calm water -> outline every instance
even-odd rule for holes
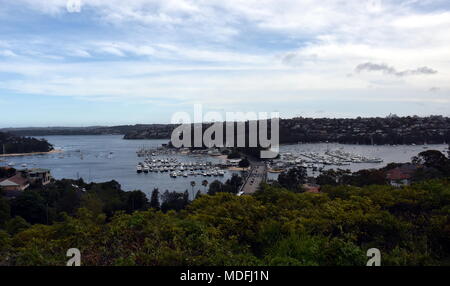
[[[49,136],[43,137],[57,148],[64,149],[64,153],[21,157],[4,158],[0,165],[5,165],[13,161],[19,169],[24,162],[28,168],[35,167],[47,168],[51,170],[54,177],[58,179],[65,178],[82,178],[86,181],[101,182],[112,180],[118,181],[124,190],[141,190],[148,194],[156,187],[163,191],[170,190],[183,191],[190,188],[190,181],[196,181],[196,190],[204,190],[200,183],[206,178],[202,176],[190,176],[186,178],[170,178],[168,173],[158,173],[136,174],[136,164],[143,159],[137,157],[136,151],[143,146],[148,147],[159,147],[163,143],[167,143],[167,140],[123,140],[121,135],[97,135],[95,136]],[[446,150],[447,145],[407,146],[380,146],[329,144],[322,144],[298,144],[281,146],[280,153],[290,152],[294,154],[300,151],[307,151],[323,153],[328,149],[342,149],[346,151],[372,157],[381,157],[385,162],[377,164],[353,164],[349,166],[339,166],[353,171],[370,168],[380,168],[391,162],[408,162],[412,157],[423,151],[432,149],[441,151]],[[181,162],[208,161],[217,163],[222,160],[208,156],[196,157],[189,155],[164,155],[162,157],[175,157]],[[216,179],[224,181],[230,177],[232,173],[228,171],[224,177],[206,177],[209,183]],[[276,174],[270,174],[269,178],[275,178]],[[330,168],[338,168],[336,165]]]
[[[437,150],[447,154],[448,145],[418,145],[382,146],[360,145],[329,143],[316,143],[312,144],[296,144],[280,146],[280,153],[291,153],[294,155],[300,152],[316,152],[323,155],[328,150],[335,150],[340,149],[346,152],[367,156],[365,157],[377,157],[383,159],[383,163],[351,163],[350,165],[338,166],[325,166],[325,169],[335,169],[339,168],[344,169],[349,169],[352,171],[357,171],[362,169],[381,168],[392,162],[401,163],[410,162],[412,157],[423,151],[430,150]],[[279,174],[268,174],[269,179],[276,179]],[[309,171],[309,175],[318,175],[318,173],[313,173]]]
[[[82,178],[88,182],[102,182],[116,180],[121,184],[123,189],[128,191],[139,189],[149,195],[155,186],[161,191],[170,190],[180,191],[191,190],[190,182],[195,180],[196,184],[195,190],[205,190],[201,183],[205,179],[211,182],[217,179],[223,181],[229,178],[233,172],[227,171],[224,177],[211,177],[195,176],[170,178],[169,173],[159,173],[151,172],[147,174],[136,174],[136,164],[144,158],[137,158],[136,151],[143,146],[148,147],[160,147],[162,143],[167,143],[167,140],[123,140],[122,136],[112,135],[97,135],[93,136],[47,136],[43,137],[57,148],[65,151],[54,154],[4,158],[5,162],[0,162],[0,165],[5,165],[11,162],[15,163],[14,167],[20,169],[22,164],[26,163],[28,168],[37,167],[50,169],[56,179],[68,178],[73,179]],[[209,161],[218,163],[222,160],[208,156],[196,157],[189,155],[163,155],[159,158],[176,157],[180,162]]]

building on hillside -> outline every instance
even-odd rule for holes
[[[401,166],[393,169],[392,169],[387,172],[386,177],[389,182],[391,186],[399,187],[411,184],[411,180],[418,167],[414,165],[410,164],[405,164]]]
[[[32,169],[29,169],[21,171],[26,178],[30,181],[30,183],[38,185],[46,185],[50,182],[52,177],[51,174],[50,170],[46,169],[36,168]]]
[[[0,179],[0,189],[4,191],[7,197],[8,196],[14,196],[19,192],[23,191],[29,187],[29,182],[26,177],[25,177],[20,173],[18,173],[13,176],[8,178]]]
[[[239,164],[242,159],[228,159],[227,158],[226,163],[228,166],[232,166],[236,167],[240,165]]]
[[[303,184],[303,188],[305,189],[305,192],[310,193],[320,193],[320,186],[316,184],[313,184],[309,183],[307,184]]]

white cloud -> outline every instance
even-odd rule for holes
[[[446,12],[442,13],[438,12],[438,13],[423,14],[419,14],[409,15],[396,20],[393,22],[393,26],[400,28],[415,29],[428,29],[441,26],[448,27],[450,24],[450,12]]]
[[[69,52],[69,54],[77,57],[88,58],[92,57],[91,56],[91,54],[87,51],[83,49],[75,48],[76,49],[71,49]]]
[[[445,91],[450,89],[450,32],[450,12],[441,10],[422,12],[414,1],[390,1],[364,0],[340,1],[326,0],[318,2],[313,0],[137,0],[84,0],[82,4],[81,14],[88,10],[93,15],[92,26],[110,27],[112,33],[93,36],[80,32],[76,41],[41,35],[43,43],[34,44],[26,39],[0,51],[21,49],[34,47],[36,56],[28,60],[6,62],[0,68],[23,75],[26,79],[3,82],[6,88],[18,92],[110,99],[127,98],[164,98],[189,102],[200,100],[223,103],[261,101],[293,101],[305,98],[329,98],[335,93],[335,98],[357,98],[361,100],[393,100],[423,102],[447,102]],[[18,0],[35,10],[59,19],[65,18],[67,0]],[[387,68],[394,67],[393,74],[408,71],[409,76],[393,81],[385,78],[390,74],[376,73],[364,73],[346,76],[354,71],[356,66],[367,63],[387,63]],[[46,53],[60,61],[67,56],[80,57],[80,63],[51,62],[43,57]],[[428,67],[439,72],[431,76],[424,76],[419,67]],[[441,92],[429,93],[430,87],[439,86]],[[53,44],[62,48],[49,49]],[[46,73],[46,80],[42,81],[42,73]]]
[[[10,50],[0,50],[0,56],[9,57],[14,57],[18,56],[17,54]]]

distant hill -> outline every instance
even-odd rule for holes
[[[411,116],[405,117],[392,116],[383,118],[379,117],[373,118],[341,118],[337,119],[323,118],[305,118],[301,117],[289,119],[281,119],[279,127],[280,129],[280,143],[308,143],[331,142],[350,144],[378,145],[429,144],[442,144],[450,142],[450,118],[441,116],[433,116],[425,117]],[[125,139],[156,139],[165,138],[169,139],[172,131],[177,125],[160,125],[156,127],[151,126],[142,130],[136,130],[125,134]],[[204,123],[203,131],[212,124]],[[246,137],[248,137],[248,123],[246,129]]]
[[[0,132],[0,154],[10,154],[23,153],[44,152],[48,152],[53,150],[53,146],[44,139],[38,139],[30,137],[22,137],[18,136],[8,133]]]
[[[441,144],[450,142],[450,118],[441,116],[432,116],[426,117],[410,116],[404,117],[390,116],[383,118],[379,117],[367,118],[306,118],[300,117],[280,120],[280,143],[299,143],[334,142],[352,144],[374,144],[378,145],[393,144]],[[17,135],[37,136],[52,135],[88,135],[117,134],[124,135],[124,139],[170,139],[172,132],[178,125],[170,124],[138,124],[107,127],[103,126],[83,127],[64,127],[0,129]],[[204,124],[205,129],[211,124]]]
[[[152,137],[154,139],[158,138],[159,139],[170,138],[170,133],[176,125],[164,124],[138,124],[136,125],[104,126],[76,127],[41,127],[19,128],[8,128],[0,129],[0,132],[6,132],[20,136],[40,136],[63,135],[126,135],[126,139],[146,139],[144,138],[133,138],[134,136],[139,137],[144,136],[138,134],[144,134],[148,137]]]

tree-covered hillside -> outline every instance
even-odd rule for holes
[[[67,248],[80,248],[83,265],[319,265],[365,265],[367,248],[380,248],[382,265],[450,265],[450,179],[443,178],[420,182],[408,187],[399,188],[377,185],[360,187],[350,186],[324,186],[319,194],[297,193],[278,187],[265,185],[253,196],[238,196],[228,193],[217,193],[213,195],[201,195],[180,211],[166,210],[160,212],[158,199],[152,197],[152,209],[140,192],[129,194],[122,192],[115,183],[85,185],[79,181],[75,191],[72,181],[59,182],[44,190],[31,190],[11,201],[0,199],[0,265],[65,265]],[[46,212],[51,216],[47,226]]]
[[[44,139],[38,139],[30,137],[21,137],[17,136],[7,133],[0,132],[0,154],[10,154],[21,153],[44,152],[48,152],[53,150],[53,146]]]

